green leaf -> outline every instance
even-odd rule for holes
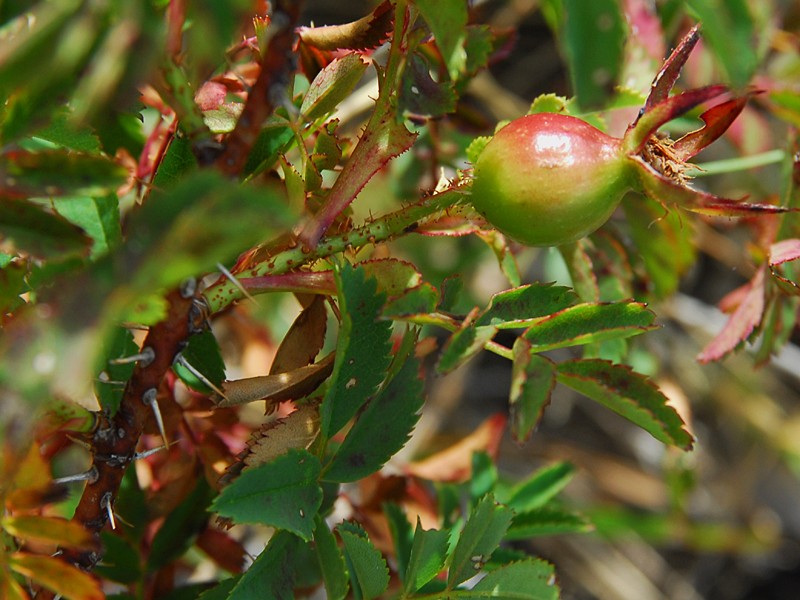
[[[93,241],[91,250],[90,259],[94,259],[105,254],[119,245],[122,237],[120,223],[119,201],[114,193],[100,197],[88,197],[58,198],[54,200],[54,208],[62,216],[85,231]]]
[[[130,378],[135,367],[135,363],[114,364],[112,361],[129,357],[138,353],[139,349],[130,331],[122,327],[114,327],[110,331],[99,356],[95,371],[97,375],[94,388],[101,407],[110,414],[115,414],[119,408],[123,394],[125,382]]]
[[[585,532],[591,530],[591,524],[582,516],[573,512],[547,507],[542,507],[515,515],[511,525],[504,539],[511,540],[523,540],[541,536]]]
[[[266,548],[256,559],[250,567],[239,579],[228,596],[228,600],[262,600],[266,598],[288,599],[293,597],[293,588],[295,576],[291,568],[292,558],[301,542],[299,538],[285,531],[278,531],[270,539]]]
[[[386,295],[378,293],[376,279],[366,279],[363,269],[345,263],[335,270],[340,308],[342,316],[333,374],[320,410],[322,435],[328,438],[340,430],[355,414],[375,391],[383,379],[390,362],[390,349],[391,323],[378,321]]]
[[[439,293],[434,286],[427,282],[424,282],[418,286],[411,288],[401,295],[389,301],[383,309],[382,314],[385,318],[396,319],[410,318],[419,315],[428,314],[434,312],[439,301]]]
[[[78,152],[89,153],[99,153],[101,149],[100,141],[96,134],[90,128],[73,123],[69,109],[65,108],[56,112],[48,125],[34,133],[35,137]]]
[[[154,572],[183,555],[192,545],[196,537],[207,524],[209,517],[208,509],[213,493],[205,478],[201,477],[193,491],[166,518],[153,539],[151,548],[147,563],[147,572]]]
[[[437,365],[437,370],[443,374],[452,371],[480,352],[488,342],[492,340],[497,332],[496,328],[492,326],[476,327],[474,322],[475,310],[462,323],[460,328],[448,339],[444,346]]]
[[[321,468],[317,458],[304,450],[291,449],[287,454],[278,457],[272,461],[244,471],[213,500],[212,509],[222,516],[231,518],[237,523],[260,523],[293,532],[305,540],[311,539],[314,526],[314,518],[321,504],[322,492],[318,482]]]
[[[0,314],[4,315],[9,314],[25,304],[25,301],[19,296],[30,289],[26,282],[26,278],[28,274],[28,265],[26,261],[21,261],[17,262],[8,262],[0,267]]]
[[[249,155],[243,171],[248,177],[252,177],[273,166],[277,161],[279,156],[294,139],[294,134],[291,128],[287,126],[266,126],[260,133]]]
[[[473,598],[502,598],[520,600],[558,600],[561,592],[556,584],[554,566],[540,559],[531,558],[523,561],[516,562],[500,568],[490,573],[475,585],[466,597]]]
[[[331,600],[343,600],[348,593],[348,580],[343,556],[337,545],[335,537],[320,514],[315,516],[314,547],[318,563],[322,574],[326,592],[326,599]]]
[[[413,0],[432,32],[437,46],[447,67],[451,80],[456,80],[465,69],[467,59],[464,47],[466,36],[466,29],[468,17],[466,0]]]
[[[497,547],[505,534],[511,522],[513,512],[510,508],[495,503],[494,498],[488,495],[475,506],[466,523],[453,552],[447,581],[449,590],[471,578],[482,570],[483,566]]]
[[[358,600],[369,600],[377,597],[385,592],[389,583],[389,572],[385,561],[381,554],[372,544],[363,530],[358,526],[351,523],[343,523],[337,529],[343,543],[345,556],[350,576],[353,593]]]
[[[123,584],[132,584],[140,580],[142,576],[142,570],[140,565],[141,559],[139,553],[128,540],[109,531],[102,531],[100,535],[103,548],[103,560],[93,569],[102,577]]]
[[[692,436],[684,429],[684,423],[676,411],[668,404],[668,400],[655,384],[644,376],[623,365],[616,365],[599,359],[566,361],[558,364],[558,381],[613,410],[648,432],[663,443],[676,446],[685,450],[691,449],[693,442]]]
[[[561,462],[538,470],[528,479],[520,483],[511,490],[509,500],[505,503],[516,512],[521,513],[540,508],[553,498],[567,485],[574,475],[575,469],[573,465],[567,462]]]
[[[493,491],[498,479],[498,474],[497,469],[490,455],[484,451],[475,451],[472,455],[472,467],[469,485],[470,498],[476,502],[487,494]]]
[[[532,351],[531,344],[523,337],[518,337],[513,344],[513,356],[512,377],[509,395],[511,429],[515,440],[521,442],[526,441],[541,421],[545,409],[550,403],[552,391],[556,382],[556,366],[551,360]]]
[[[564,261],[570,276],[571,282],[580,299],[586,302],[596,302],[600,300],[600,292],[596,272],[601,270],[595,268],[586,249],[586,239],[575,242],[559,245],[558,250]]]
[[[688,0],[687,5],[703,25],[702,35],[712,49],[714,55],[725,71],[729,80],[735,87],[742,88],[749,83],[758,66],[758,62],[756,37],[761,30],[755,21],[745,0],[729,0],[722,2],[707,0]]]
[[[456,95],[451,81],[440,82],[433,79],[430,72],[430,66],[426,58],[418,52],[414,52],[408,59],[408,64],[403,73],[398,101],[398,112],[422,117],[440,117],[455,110],[456,102]]]
[[[335,59],[330,63],[314,78],[302,103],[300,110],[308,121],[312,121],[331,113],[340,102],[350,95],[366,70],[368,64],[357,51]]]
[[[5,197],[0,204],[0,238],[6,245],[10,241],[13,249],[23,251],[42,258],[67,258],[72,256],[88,254],[88,248],[91,241],[82,230],[61,216],[48,211],[41,206],[24,200]],[[5,244],[5,249],[10,250]]]
[[[407,570],[412,546],[413,534],[409,521],[402,507],[393,502],[387,502],[382,505],[384,514],[386,517],[394,545],[395,553],[395,559],[397,563],[397,570],[400,576],[401,580],[405,580],[405,574]]]
[[[478,326],[492,326],[502,329],[524,327],[533,321],[574,305],[577,301],[576,295],[570,288],[562,286],[555,286],[551,283],[538,283],[518,287],[495,294],[491,299],[488,307],[475,323]]]
[[[197,371],[208,381],[219,389],[225,379],[225,367],[219,346],[215,336],[211,330],[207,330],[189,337],[188,344],[181,353],[182,357],[193,369]],[[190,370],[179,363],[172,365],[175,372],[188,387],[201,392],[208,393],[212,390]]]
[[[626,35],[625,19],[621,9],[619,0],[596,0],[587,3],[580,0],[564,0],[565,16],[563,38],[573,87],[578,100],[583,109],[601,107],[610,96],[617,81],[624,57],[623,52]]]
[[[229,578],[222,581],[212,588],[200,594],[197,598],[197,600],[228,600],[232,591],[240,581],[241,576]]]
[[[624,338],[640,334],[655,328],[652,324],[655,316],[643,303],[630,302],[626,303],[609,303],[583,304],[568,308],[543,319],[532,326],[524,333],[524,337],[531,345],[532,351],[537,352],[619,338]]]
[[[184,136],[176,134],[171,140],[154,176],[152,184],[156,189],[167,188],[177,184],[189,173],[197,169],[197,161],[193,152],[190,140]]]
[[[46,197],[70,195],[98,196],[112,192],[125,183],[128,176],[127,169],[111,159],[101,155],[77,153],[59,149],[39,152],[11,151],[0,156],[0,179],[5,190],[24,195]]]
[[[404,578],[404,594],[409,595],[419,590],[426,584],[437,576],[443,569],[447,558],[448,546],[450,534],[449,530],[424,530],[418,517],[408,566]]]
[[[412,430],[419,418],[419,413],[424,401],[423,395],[424,387],[419,375],[420,365],[418,359],[413,356],[402,357],[402,365],[397,373],[366,406],[337,451],[329,468],[325,473],[325,479],[340,482],[355,481],[363,478],[381,468],[385,462],[405,445]]]

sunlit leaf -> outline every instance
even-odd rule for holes
[[[450,562],[447,582],[450,589],[472,577],[482,570],[484,565],[497,547],[505,534],[511,522],[513,512],[510,508],[497,504],[491,495],[488,495],[476,505],[469,516],[459,537]]]
[[[428,282],[424,282],[418,286],[409,289],[404,293],[391,300],[388,301],[382,313],[384,317],[394,319],[403,319],[434,312],[439,301],[439,291]]]
[[[368,64],[359,53],[354,52],[335,59],[320,72],[312,82],[301,106],[300,110],[306,118],[312,121],[328,114],[334,110],[336,106],[350,94],[365,72]]]
[[[506,540],[524,540],[532,537],[586,532],[591,530],[591,523],[582,515],[569,511],[557,508],[543,507],[516,514],[506,535]]]
[[[63,258],[87,255],[92,242],[84,231],[61,216],[45,210],[42,206],[20,199],[4,198],[0,202],[0,243],[5,251],[17,251],[26,252],[42,258]]]
[[[632,302],[583,304],[567,308],[542,319],[526,330],[524,337],[531,345],[531,349],[538,352],[558,348],[638,335],[654,328],[652,324],[655,316],[644,304]]]
[[[458,330],[454,332],[444,345],[436,369],[441,373],[448,373],[463,364],[482,350],[488,342],[493,339],[498,330],[493,326],[476,327],[475,320],[479,313],[478,309],[474,309],[464,320]]]
[[[577,300],[575,293],[569,288],[561,286],[555,286],[551,283],[543,284],[537,283],[519,287],[495,294],[492,298],[487,309],[476,321],[476,326],[494,326],[500,329],[521,327],[525,327],[530,322],[566,308],[575,304]]]
[[[504,502],[517,513],[525,512],[540,508],[556,496],[569,482],[575,474],[575,468],[571,463],[561,462],[540,469],[527,479],[514,486],[510,492],[508,500]]]
[[[225,378],[225,367],[219,346],[215,336],[209,329],[189,337],[187,346],[181,352],[182,358],[190,365],[191,369],[178,362],[173,365],[173,370],[187,386],[201,392],[208,393],[212,389],[202,380],[192,370],[199,372],[207,382],[211,382],[218,390]]]
[[[11,569],[69,600],[103,600],[105,596],[97,579],[58,558],[21,552],[17,552],[9,556],[7,560]]]
[[[260,523],[293,532],[306,540],[311,539],[314,526],[314,518],[322,500],[322,492],[318,482],[320,464],[318,459],[304,450],[292,450],[267,463],[246,470],[217,496],[212,503],[212,509],[224,517],[232,518],[236,523]]]
[[[424,530],[418,518],[408,565],[404,577],[404,590],[407,595],[417,591],[439,574],[444,567],[447,556],[450,534],[449,530]]]
[[[354,50],[373,48],[383,43],[391,30],[394,6],[387,0],[379,4],[369,15],[351,23],[318,27],[298,27],[298,34],[303,43],[321,50],[356,49]]]
[[[90,258],[94,259],[105,254],[119,245],[122,239],[120,224],[119,202],[115,194],[101,197],[89,197],[57,198],[54,202],[55,210],[62,216],[81,228],[93,241]]]
[[[693,437],[685,430],[683,421],[676,411],[668,404],[668,400],[655,384],[644,376],[623,365],[616,365],[606,361],[594,359],[564,361],[558,365],[558,381],[568,386],[611,409],[640,427],[665,444],[673,445],[685,450],[692,449]]]
[[[452,80],[456,80],[466,67],[466,53],[464,47],[466,37],[465,32],[468,18],[467,3],[463,0],[413,0],[415,4],[433,33],[434,39],[443,59]]]
[[[390,347],[391,323],[378,321],[385,297],[377,292],[377,281],[366,278],[363,269],[353,267],[345,263],[336,272],[340,308],[342,316],[333,375],[321,408],[321,424],[323,435],[328,437],[337,432],[348,422],[375,391],[381,382],[390,362]]]
[[[540,559],[531,558],[526,560],[509,564],[493,571],[475,585],[470,592],[470,597],[484,597],[480,594],[486,594],[486,597],[511,598],[522,600],[558,600],[560,596],[560,590],[556,583],[555,569],[552,565]]]
[[[92,534],[79,523],[58,517],[18,515],[20,516],[7,516],[0,520],[3,529],[13,536],[27,541],[51,543],[61,546],[85,550],[96,549],[97,543]]]

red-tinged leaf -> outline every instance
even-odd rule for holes
[[[459,328],[446,342],[438,361],[437,370],[441,373],[447,373],[455,369],[480,352],[484,347],[494,336],[497,332],[497,328],[493,326],[476,326],[475,320],[479,313],[479,309],[475,308],[466,317]]]
[[[583,239],[576,242],[561,245],[557,248],[566,265],[572,281],[572,285],[580,298],[586,302],[597,302],[601,298],[596,273],[591,258],[586,250],[586,243]]]
[[[776,266],[786,262],[795,260],[800,258],[800,239],[796,238],[782,240],[771,245],[770,249],[769,262],[770,266]]]
[[[728,88],[723,85],[711,85],[684,92],[668,98],[654,105],[648,110],[625,132],[624,145],[626,152],[630,155],[635,155],[642,151],[646,143],[662,125],[684,114],[695,107],[727,92]]]
[[[584,359],[561,362],[558,366],[558,381],[616,412],[649,433],[660,442],[687,450],[692,449],[693,439],[684,427],[684,422],[676,411],[668,404],[668,400],[655,384],[645,376],[634,371],[629,367],[598,359]]]
[[[431,313],[435,311],[440,298],[439,291],[429,283],[425,282],[420,285],[410,289],[393,299],[388,301],[382,312],[383,317],[397,320],[418,317]]]
[[[738,217],[790,212],[794,210],[786,207],[768,204],[752,203],[725,198],[691,188],[662,175],[638,156],[631,157],[639,171],[639,181],[644,192],[649,196],[666,206],[675,205],[695,213],[711,216]]]
[[[0,598],[7,600],[29,600],[29,595],[17,581],[12,576],[0,576]]]
[[[555,286],[551,283],[537,283],[522,286],[497,293],[491,299],[488,307],[474,323],[478,326],[492,326],[501,329],[526,327],[532,322],[576,304],[577,298],[574,292],[570,288],[562,286]]]
[[[243,572],[248,554],[242,544],[223,531],[211,528],[206,528],[198,537],[196,543],[198,547],[202,550],[220,567],[232,573],[237,574]]]
[[[269,373],[272,375],[286,372],[311,364],[323,346],[327,327],[327,312],[325,306],[325,299],[321,296],[315,296],[309,305],[296,318],[280,345],[273,360]]]
[[[377,259],[358,263],[363,269],[368,278],[374,277],[377,281],[377,290],[386,294],[389,299],[399,296],[409,289],[419,286],[422,282],[422,275],[412,263],[396,259]]]
[[[58,517],[53,517],[33,515],[27,516],[21,515],[4,517],[0,523],[3,529],[13,536],[22,540],[49,543],[66,547],[84,550],[97,549],[97,540],[81,524]]]
[[[693,157],[721,136],[730,126],[743,110],[750,96],[747,95],[724,102],[705,111],[700,117],[705,124],[701,129],[690,132],[674,142],[670,149],[679,161],[685,161]]]
[[[322,209],[300,234],[302,241],[312,247],[316,247],[318,241],[334,221],[357,196],[370,179],[392,159],[409,149],[418,135],[411,132],[401,123],[397,122],[395,115],[388,107],[377,106],[358,143],[332,187]]]
[[[765,304],[765,267],[762,266],[748,285],[747,294],[730,317],[720,333],[709,343],[697,357],[700,362],[705,363],[712,361],[719,360],[732,351],[740,344],[745,342],[762,320]]]
[[[549,405],[552,391],[556,382],[556,366],[550,359],[532,352],[530,343],[522,337],[517,337],[513,349],[514,356],[509,400],[510,406],[510,416],[512,433],[516,441],[525,442],[541,421],[545,408]]]
[[[328,114],[334,110],[336,106],[350,94],[366,70],[368,63],[357,53],[351,53],[336,59],[329,64],[314,78],[304,99],[300,110],[308,120],[314,120]]]
[[[21,552],[17,552],[8,557],[9,564],[12,570],[32,580],[36,583],[60,595],[68,600],[104,600],[105,596],[98,581],[90,575],[67,563],[57,558]]]
[[[411,463],[405,469],[408,474],[432,481],[466,481],[471,475],[473,454],[477,451],[484,451],[494,458],[496,456],[506,423],[506,416],[502,414],[496,414],[485,421],[477,428],[455,444],[422,460]]]
[[[694,25],[684,36],[666,60],[653,81],[650,93],[643,108],[645,113],[649,112],[654,106],[667,99],[669,94],[678,78],[681,70],[699,39],[699,25]]]
[[[389,0],[385,0],[375,8],[371,14],[351,23],[337,25],[317,27],[301,27],[296,30],[302,43],[320,50],[332,51],[340,49],[350,49],[357,50],[375,48],[384,42],[392,28],[393,18],[393,5]]]

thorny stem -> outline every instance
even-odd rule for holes
[[[284,274],[300,267],[344,251],[349,247],[357,248],[367,244],[386,241],[414,228],[422,221],[448,208],[455,206],[463,197],[464,190],[460,187],[455,187],[440,193],[435,194],[418,202],[343,234],[322,239],[313,250],[300,244],[284,250],[249,269],[237,274],[240,280],[250,278]],[[202,293],[213,315],[233,302],[243,298],[243,286],[227,279],[221,279]]]

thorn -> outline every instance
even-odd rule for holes
[[[169,446],[164,426],[163,420],[157,400],[157,390],[154,386],[143,393],[142,400],[145,404],[149,405],[154,414],[158,428],[165,446]]]
[[[182,298],[186,299],[190,298],[194,296],[196,292],[198,287],[198,283],[196,279],[190,276],[181,283],[179,288],[179,292]]]
[[[258,301],[248,292],[237,278],[226,268],[222,264],[218,262],[216,265],[217,267],[230,282],[248,299],[258,304]]]
[[[116,522],[115,517],[112,506],[112,492],[106,492],[103,496],[100,501],[100,507],[105,509],[107,513],[108,519],[111,525],[112,530],[116,530]]]
[[[78,474],[54,479],[52,483],[59,485],[81,481],[87,481],[90,483],[95,483],[99,476],[97,469],[93,464],[92,467],[86,471]]]
[[[204,384],[225,399],[227,399],[223,391],[217,387],[214,383],[209,380],[195,368],[179,353],[175,358],[174,363],[184,367]]]
[[[174,445],[179,442],[176,440],[169,444],[169,446],[164,446],[164,445],[148,450],[140,452],[135,453],[132,460],[138,460],[146,458],[154,454],[163,450],[167,450],[170,446]]]
[[[152,363],[155,358],[155,352],[151,347],[147,346],[142,349],[140,353],[131,356],[114,359],[109,360],[109,364],[116,365],[129,364],[135,362],[140,362],[140,366],[145,367]]]
[[[67,439],[80,446],[87,450],[91,451],[93,448],[92,444],[85,440],[79,438],[75,436],[67,434]]]

